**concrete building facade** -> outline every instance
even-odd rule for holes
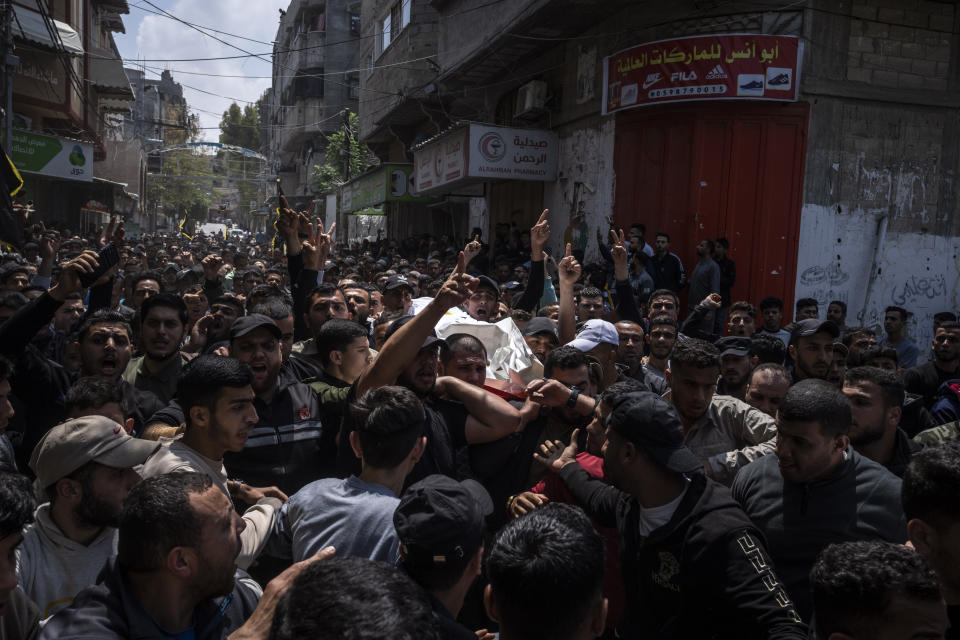
[[[286,11],[282,11],[274,45],[272,86],[264,95],[261,108],[261,151],[268,159],[271,169],[280,179],[283,191],[292,202],[303,205],[320,195],[314,187],[313,166],[325,162],[326,135],[344,124],[345,109],[356,113],[359,93],[358,49],[360,41],[360,2],[344,0],[292,0]]]
[[[960,244],[957,240],[958,86],[960,17],[954,2],[934,0],[811,0],[799,3],[682,0],[667,4],[623,0],[592,4],[569,0],[363,0],[362,13],[368,71],[361,74],[361,135],[385,162],[414,162],[425,141],[441,140],[464,121],[555,132],[559,137],[556,181],[473,180],[468,197],[433,189],[440,209],[449,205],[453,229],[461,239],[478,224],[496,246],[498,231],[529,229],[542,208],[549,208],[556,256],[566,241],[583,251],[587,262],[598,260],[597,231],[645,223],[649,243],[658,229],[671,232],[671,248],[692,269],[696,244],[705,237],[726,236],[741,275],[733,297],[781,296],[789,305],[799,296],[819,299],[822,316],[830,299],[848,302],[848,324],[879,325],[886,305],[911,307],[910,334],[920,344],[930,344],[933,313],[960,307]],[[604,115],[604,58],[644,43],[697,36],[734,34],[788,36],[802,44],[796,101],[709,100],[640,106]],[[402,229],[418,228],[403,219]]]

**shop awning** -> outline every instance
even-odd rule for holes
[[[20,6],[14,5],[15,18],[12,25],[13,36],[19,38],[57,50],[62,49],[51,35],[40,13]],[[51,19],[53,25],[57,31],[64,50],[68,53],[74,55],[82,55],[84,51],[80,34],[68,24],[57,20]]]
[[[129,79],[124,71],[123,62],[120,58],[107,58],[106,54],[100,58],[100,54],[110,53],[103,50],[97,50],[95,55],[91,55],[89,59],[89,74],[91,83],[102,93],[108,93],[111,97],[130,100],[134,98]]]

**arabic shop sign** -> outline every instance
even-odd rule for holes
[[[750,34],[724,34],[681,38],[647,43],[623,50],[604,59],[603,114],[645,105],[669,102],[707,100],[758,100],[797,101],[802,55],[802,44],[797,37]]]
[[[525,129],[518,129],[470,124],[470,149],[468,165],[468,176],[480,178],[500,178],[539,181],[555,181],[557,176],[559,145],[558,135],[550,131]]]
[[[472,123],[424,145],[415,151],[416,182],[420,193],[435,191],[440,187],[451,187],[493,179],[514,179],[534,181],[555,181],[557,177],[559,138],[552,131],[512,128]]]
[[[356,213],[375,208],[385,202],[430,202],[433,198],[423,197],[416,191],[414,181],[414,164],[385,164],[343,186],[342,190],[340,212],[345,213]]]
[[[419,192],[423,192],[440,187],[459,180],[466,176],[466,150],[468,129],[463,128],[427,144],[415,152],[415,182]]]
[[[10,158],[19,171],[65,179],[84,181],[93,181],[93,148],[90,144],[19,130],[13,130]]]

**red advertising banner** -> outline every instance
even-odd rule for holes
[[[760,100],[797,101],[802,53],[802,44],[797,37],[750,34],[723,34],[681,38],[647,43],[617,52],[604,59],[603,114],[646,105],[669,102],[704,100]]]

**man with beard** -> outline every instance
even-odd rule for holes
[[[787,592],[794,600],[801,618],[810,619],[812,607],[809,584],[810,571],[819,554],[828,544],[864,540],[881,540],[901,544],[907,537],[906,523],[900,503],[901,480],[848,445],[851,415],[849,402],[840,390],[823,380],[808,379],[795,384],[789,390],[778,409],[776,455],[765,456],[740,470],[733,483],[732,494],[764,535],[774,564]]]
[[[884,320],[884,329],[887,335],[878,343],[882,346],[889,346],[895,348],[899,355],[899,360],[902,367],[909,368],[916,365],[921,352],[916,344],[907,337],[907,327],[908,313],[905,308],[894,306],[890,306],[885,309]]]
[[[252,403],[259,419],[248,434],[246,445],[241,452],[227,451],[224,455],[224,464],[231,477],[256,487],[278,487],[283,494],[290,495],[309,482],[332,474],[335,455],[336,425],[331,425],[325,430],[321,422],[321,407],[317,395],[308,385],[280,375],[281,361],[280,343],[281,331],[272,319],[257,313],[238,319],[231,328],[230,355],[249,365],[253,373],[251,386],[256,397]],[[185,422],[184,410],[175,400],[151,418],[151,430],[158,424],[176,427]]]
[[[368,328],[368,320],[371,301],[369,292],[363,287],[357,284],[352,284],[343,288],[351,319],[356,322]]]
[[[647,361],[643,366],[645,376],[660,378],[666,383],[666,373],[670,354],[678,339],[678,327],[675,317],[664,313],[650,317],[649,330],[645,338],[649,349],[649,355]]]
[[[848,366],[859,366],[865,364],[861,358],[861,354],[868,349],[878,346],[875,333],[873,329],[865,327],[848,327],[845,332],[841,342],[848,348],[847,362]]]
[[[920,395],[923,399],[925,407],[929,409],[937,397],[937,392],[941,385],[948,380],[960,378],[960,323],[947,321],[941,324],[936,330],[933,341],[933,360],[922,365],[908,369],[903,374],[904,384],[907,391]]]
[[[409,280],[403,275],[392,275],[388,279],[383,288],[381,300],[385,311],[398,312],[405,316],[411,314],[413,295],[413,286]]]
[[[133,468],[143,463],[161,445],[129,436],[119,424],[100,415],[69,420],[51,429],[33,452],[30,465],[49,500],[36,511],[36,522],[24,533],[24,541],[18,552],[18,572],[21,587],[40,608],[44,618],[67,606],[81,589],[96,582],[99,572],[116,551],[118,519],[124,499],[141,478]]]
[[[655,237],[655,254],[648,262],[647,267],[653,278],[655,287],[659,289],[667,289],[675,293],[679,292],[686,284],[686,275],[681,261],[674,253],[670,252],[670,235],[664,232],[658,232]]]
[[[794,363],[792,374],[794,383],[810,378],[826,380],[829,374],[834,351],[833,344],[839,335],[839,330],[835,324],[829,321],[820,321],[816,319],[803,319],[794,325],[788,352]]]
[[[913,453],[921,447],[912,442],[906,432],[899,427],[905,394],[903,384],[894,373],[873,367],[864,366],[847,370],[843,382],[842,391],[851,403],[852,422],[849,433],[851,445],[862,455],[882,465],[897,477],[902,477]]]
[[[744,337],[728,336],[718,340],[714,345],[720,350],[721,370],[721,377],[717,386],[716,394],[732,396],[740,400],[745,400],[747,382],[751,372],[758,363],[757,358],[750,355],[751,342],[749,338]]]
[[[775,419],[777,410],[791,383],[789,371],[781,365],[773,363],[762,363],[752,370],[748,379],[745,396],[745,401],[751,406],[774,418]],[[777,338],[772,338],[778,345],[782,345]]]
[[[730,496],[729,490],[701,474],[699,457],[683,444],[683,426],[675,409],[664,399],[648,392],[633,392],[612,399],[612,411],[606,419],[606,440],[602,449],[605,482],[592,477],[576,460],[578,449],[575,439],[550,463],[574,498],[599,525],[617,527],[621,543],[619,556],[625,591],[626,607],[618,628],[621,637],[674,639],[699,638],[807,638],[807,631],[769,561],[762,534]]]
[[[290,364],[298,379],[302,380],[319,375],[323,368],[322,358],[319,357],[316,338],[326,322],[333,319],[350,320],[350,313],[347,301],[343,290],[333,284],[323,283],[315,288],[307,298],[304,319],[306,325],[312,335],[310,339],[294,344]]]
[[[716,395],[716,383],[721,370],[719,349],[704,341],[689,338],[677,343],[671,354],[666,378],[671,390],[663,397],[675,407],[683,428],[685,445],[699,457],[707,475],[728,486],[740,469],[757,458],[763,457],[773,452],[777,435],[773,419],[740,400],[730,396]]]
[[[39,636],[41,640],[60,640],[70,638],[97,638],[101,640],[118,640],[132,638],[193,638],[207,640],[242,639],[266,638],[278,600],[300,572],[312,563],[333,556],[333,549],[327,549],[308,561],[294,565],[266,586],[258,605],[249,587],[235,580],[235,562],[240,546],[239,535],[244,523],[231,504],[204,473],[172,473],[147,479],[131,491],[120,516],[117,559],[104,568],[100,582],[81,591],[69,607],[50,619]]]
[[[647,372],[642,363],[644,354],[644,331],[640,324],[627,320],[622,320],[614,325],[619,338],[616,365],[625,367],[624,374],[642,383],[649,389],[661,395],[667,391],[665,378]]]
[[[432,329],[449,309],[463,304],[477,286],[477,279],[465,274],[465,260],[461,251],[457,266],[436,296],[417,315],[401,318],[390,325],[383,348],[371,366],[364,371],[354,383],[347,401],[358,398],[371,389],[395,383],[413,391],[423,403],[426,419],[427,445],[422,457],[407,477],[407,486],[435,472],[456,478],[456,451],[466,445],[496,440],[519,430],[523,426],[519,412],[504,400],[482,389],[452,377],[437,377],[439,340]],[[339,448],[338,469],[341,475],[357,472],[358,461],[353,451],[349,449],[349,426],[345,421],[341,429]]]
[[[440,364],[439,375],[444,376],[451,376],[477,387],[483,387],[486,379],[487,359],[487,353],[482,341],[470,334],[461,333],[447,336],[440,344]]]
[[[130,360],[123,374],[124,380],[138,389],[151,392],[162,402],[167,403],[175,394],[178,375],[188,359],[178,351],[185,336],[188,311],[181,297],[173,294],[159,294],[146,300],[141,307],[140,320],[140,346],[145,355]]]
[[[258,419],[253,405],[252,374],[249,367],[233,358],[208,355],[198,357],[187,366],[178,381],[177,398],[184,410],[185,426],[182,438],[164,441],[162,447],[152,455],[143,466],[141,473],[144,478],[175,472],[198,472],[206,474],[227,497],[235,496],[238,500],[251,505],[242,515],[245,525],[241,535],[241,550],[236,564],[245,570],[257,558],[272,530],[276,514],[286,496],[275,487],[260,488],[252,487],[243,482],[229,482],[223,458],[227,451],[239,452],[243,450],[250,432]]]

